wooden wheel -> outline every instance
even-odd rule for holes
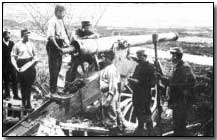
[[[125,90],[126,91],[121,93],[120,102],[120,106],[122,113],[123,118],[124,120],[124,124],[128,127],[132,128],[136,128],[138,124],[138,121],[136,117],[133,112],[134,108],[132,104],[132,98],[133,92],[129,86],[126,86],[127,89]],[[155,88],[152,88],[151,91],[153,96],[152,97],[152,105],[150,107],[152,113],[154,112],[157,106],[157,94],[155,94]]]

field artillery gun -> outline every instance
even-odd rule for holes
[[[37,129],[41,119],[45,118],[48,116],[52,117],[60,121],[64,122],[69,119],[81,110],[85,111],[86,108],[95,102],[100,99],[99,78],[101,68],[95,71],[88,71],[88,74],[86,71],[80,72],[80,77],[85,78],[85,85],[81,88],[76,91],[77,92],[69,93],[71,98],[62,98],[53,100],[47,99],[44,104],[18,123],[3,134],[5,136],[18,136],[31,135],[32,129]],[[79,40],[77,43],[80,49],[81,55],[94,55],[98,53],[102,53],[113,49],[115,51],[129,48],[153,43],[153,39],[151,35],[141,35],[137,36],[132,36],[112,37],[107,37],[96,39]],[[125,120],[129,126],[137,126],[137,120],[133,114],[132,99],[132,92],[129,87],[127,90],[125,90],[130,92],[121,93],[121,109],[123,113]],[[63,63],[61,67],[61,71],[58,78],[58,88],[64,88],[66,81],[66,73],[69,69],[69,65],[72,61],[70,55],[63,55]],[[175,33],[163,33],[158,35],[158,39],[154,42],[173,41],[178,40],[178,35]],[[154,111],[157,106],[157,93],[153,98],[154,102],[151,108],[152,112]],[[86,60],[83,60],[81,63],[82,66]],[[152,92],[156,91],[155,87],[153,87]],[[78,65],[78,71],[80,67],[84,67]],[[70,51],[66,49],[65,52]]]

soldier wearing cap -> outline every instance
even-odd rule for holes
[[[76,55],[73,55],[71,60],[73,61],[70,69],[67,74],[71,75],[69,76],[67,76],[67,81],[73,81],[76,77],[76,73],[78,65],[79,65],[85,61],[89,63],[92,67],[94,60],[94,59],[92,55],[90,54],[81,54],[80,51],[80,47],[77,41],[77,40],[88,39],[95,39],[99,37],[99,35],[98,34],[91,31],[90,29],[91,25],[89,21],[82,21],[81,24],[81,28],[77,29],[73,34],[71,39],[72,41],[71,43],[74,47],[75,45],[75,51]]]
[[[20,97],[18,96],[17,77],[17,73],[12,64],[10,55],[11,55],[12,48],[14,47],[14,42],[10,40],[10,32],[8,31],[4,31],[3,34],[3,42],[2,47],[3,54],[2,52],[3,58],[3,76],[3,81],[4,85],[5,93],[3,97],[5,99],[10,98],[10,90],[9,86],[11,82],[12,84],[12,89],[14,97],[12,98],[20,100]]]
[[[135,132],[135,135],[141,136],[144,135],[144,123],[146,123],[146,127],[148,132],[148,135],[153,135],[153,126],[151,116],[151,112],[150,108],[151,104],[151,87],[153,87],[157,80],[156,79],[155,74],[155,70],[154,66],[147,61],[147,55],[144,50],[139,50],[141,51],[137,51],[137,59],[132,59],[137,62],[137,65],[133,74],[129,79],[129,83],[131,86],[134,93],[133,96],[133,101],[134,113],[138,120],[138,126]]]
[[[33,45],[29,40],[29,36],[30,32],[26,29],[22,30],[21,31],[21,36],[22,40],[15,44],[15,45],[12,50],[11,55],[11,60],[13,65],[18,72],[19,80],[21,88],[22,102],[23,107],[28,108],[26,109],[31,109],[31,88],[34,82],[36,74],[36,71],[34,65],[32,65],[25,70],[23,70],[23,66],[29,62],[36,59],[35,49],[34,49]]]
[[[50,93],[52,94],[56,93],[57,89],[57,81],[60,70],[62,63],[62,53],[64,53],[62,48],[65,47],[72,47],[73,50],[74,48],[70,43],[70,42],[63,20],[65,8],[63,6],[57,5],[55,8],[55,14],[48,22],[48,28],[47,33],[48,41],[46,47],[46,48],[48,55],[49,70],[50,76]]]
[[[112,129],[113,128],[118,128],[118,130],[121,130],[121,126],[122,128],[124,124],[123,119],[121,112],[119,99],[120,97],[119,91],[120,75],[116,67],[113,63],[113,61],[115,57],[115,53],[112,51],[106,51],[108,52],[104,52],[104,56],[105,62],[106,67],[101,71],[100,76],[100,88],[102,97],[101,100],[102,105],[103,109],[104,120],[103,121],[105,126],[106,126]]]
[[[74,39],[76,40],[79,39],[95,39],[99,37],[99,36],[98,34],[93,32],[93,31],[90,30],[91,26],[90,21],[82,21],[81,24],[81,28],[75,31]]]
[[[173,65],[172,70],[168,79],[169,86],[170,90],[169,95],[169,104],[172,108],[173,110],[174,130],[174,135],[177,136],[187,136],[189,135],[186,130],[187,121],[188,111],[191,107],[192,97],[193,88],[195,83],[195,76],[190,65],[183,61],[182,58],[183,54],[183,50],[179,47],[175,47],[170,49],[170,52],[172,56],[171,58]]]

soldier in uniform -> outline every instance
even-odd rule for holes
[[[195,84],[195,76],[190,65],[183,61],[182,58],[183,54],[183,50],[182,49],[178,47],[173,47],[175,48],[171,48],[170,52],[172,56],[171,61],[172,59],[173,67],[171,73],[168,79],[169,86],[170,90],[169,95],[169,104],[173,110],[174,130],[174,135],[177,136],[187,136],[189,135],[186,130],[188,112],[191,107],[192,100],[193,94],[193,88]]]
[[[34,65],[32,65],[26,69],[23,68],[27,63],[32,61],[35,60],[36,60],[36,56],[35,51],[33,44],[29,41],[29,36],[30,32],[26,29],[22,30],[21,29],[21,34],[22,40],[17,43],[16,43],[11,52],[11,60],[13,65],[18,72],[19,80],[21,86],[22,104],[24,108],[31,109],[31,88],[34,82],[36,74],[36,71]]]
[[[93,31],[90,30],[91,26],[91,25],[89,21],[82,21],[81,24],[81,29],[80,27],[77,31],[76,29],[74,37],[75,40],[80,39],[95,39],[99,37],[99,36],[98,34],[93,32]]]
[[[55,8],[55,14],[48,22],[48,28],[47,32],[48,40],[46,47],[46,48],[48,55],[49,70],[50,76],[50,92],[53,96],[57,91],[57,81],[59,73],[61,68],[62,62],[62,53],[64,53],[62,48],[66,46],[68,47],[71,46],[70,43],[65,26],[63,22],[64,13],[65,9],[63,6],[57,5]]]
[[[119,91],[120,79],[120,75],[116,67],[113,63],[113,58],[114,60],[115,55],[113,51],[109,51],[104,53],[105,57],[105,62],[107,66],[101,71],[100,78],[100,88],[102,96],[101,101],[103,108],[104,121],[104,125],[110,128],[114,128],[120,130],[122,129],[123,125],[123,118],[121,112],[119,99],[120,97]]]
[[[67,75],[71,75],[67,77],[67,81],[69,81],[71,82],[75,80],[76,76],[76,72],[78,65],[82,64],[83,65],[83,62],[88,62],[91,68],[92,65],[93,67],[94,61],[94,59],[92,55],[86,54],[81,54],[80,49],[79,43],[77,42],[78,40],[89,39],[95,39],[99,37],[99,35],[90,30],[91,25],[89,21],[82,21],[81,24],[81,28],[77,29],[73,35],[71,41],[72,39],[71,45],[75,46],[75,55],[72,55],[72,59],[70,60],[74,61],[71,63],[71,67],[69,71],[68,70]],[[81,67],[83,68],[83,66]]]
[[[10,40],[10,32],[6,31],[4,31],[3,34],[3,44],[2,48],[3,54],[2,52],[3,58],[2,56],[3,60],[3,81],[4,85],[5,93],[3,97],[5,99],[10,98],[10,89],[9,87],[11,81],[12,85],[12,89],[14,97],[12,98],[20,100],[20,97],[18,95],[17,78],[17,74],[16,70],[13,66],[11,61],[11,57],[10,57],[12,49],[14,46],[14,42]]]
[[[153,65],[151,64],[146,60],[147,56],[144,50],[139,50],[141,51],[137,51],[137,58],[139,59],[134,59],[138,64],[135,69],[134,73],[133,73],[132,77],[129,78],[129,83],[131,86],[134,93],[133,96],[133,101],[134,113],[138,120],[138,126],[135,132],[135,135],[140,135],[138,136],[144,135],[144,123],[146,123],[146,127],[147,129],[148,135],[154,135],[152,134],[153,130],[153,125],[151,117],[151,112],[150,108],[151,104],[151,87],[153,87],[156,82],[155,71],[155,69]]]

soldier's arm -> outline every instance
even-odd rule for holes
[[[18,53],[18,50],[16,44],[12,49],[11,54],[11,60],[12,64],[17,71],[19,72],[19,69],[16,62]]]
[[[115,73],[113,71],[109,71],[109,75],[108,73],[109,77],[109,84],[108,82],[109,86],[109,93],[113,95],[114,95],[115,91],[116,86],[115,88],[116,84],[115,86]]]
[[[95,32],[90,31],[87,33],[89,34],[83,37],[80,38],[82,39],[95,39],[99,38],[99,34]]]
[[[186,66],[185,69],[186,78],[185,81],[186,87],[184,88],[191,88],[195,85],[196,79],[195,75],[194,75],[193,71],[190,66]]]
[[[94,33],[91,35],[87,36],[87,39],[96,39],[100,37],[98,33]]]
[[[182,83],[180,83],[180,87],[182,88],[182,93],[186,96],[191,96],[192,92],[191,94],[191,89],[194,87],[195,83],[195,75],[194,75],[192,70],[190,66],[186,65],[187,66],[184,66],[183,72],[184,76],[183,74],[184,82]]]
[[[158,82],[158,77],[156,76],[156,72],[157,72],[155,67],[152,65],[150,65],[150,85],[153,86]]]
[[[56,41],[55,37],[53,36],[49,38],[51,39],[51,40],[59,51],[63,50],[61,48]]]
[[[52,41],[58,50],[62,50],[61,49],[57,42],[56,43],[56,39],[55,36],[56,38],[55,31],[55,22],[51,20],[51,21],[48,22],[48,28],[47,33],[48,39]]]

